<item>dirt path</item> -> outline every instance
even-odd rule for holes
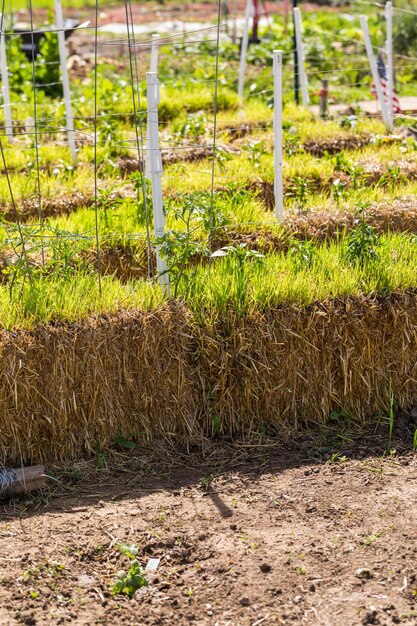
[[[149,457],[136,455],[111,471],[104,468],[85,475],[87,466],[79,465],[66,475],[66,484],[46,499],[10,503],[2,509],[0,527],[0,559],[2,575],[0,590],[0,624],[155,624],[189,624],[226,626],[283,624],[332,626],[417,624],[416,534],[417,524],[417,458],[412,455],[383,460],[380,456],[342,462],[312,463],[306,455],[260,447],[211,457],[197,464],[191,457],[188,465],[152,465]],[[137,593],[134,599],[112,598],[109,589],[116,572],[127,563],[117,548],[121,542],[135,543],[139,547],[138,560],[145,565],[149,557],[162,559],[156,576],[148,575],[150,584]]]

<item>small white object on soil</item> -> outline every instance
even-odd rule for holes
[[[149,559],[146,567],[146,571],[156,571],[158,568],[160,561],[160,559],[158,558]]]

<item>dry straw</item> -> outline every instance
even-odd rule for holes
[[[374,297],[331,301],[302,308],[291,305],[281,307],[264,315],[257,313],[241,319],[234,315],[197,325],[186,308],[179,305],[166,306],[153,313],[127,312],[114,316],[95,318],[81,324],[39,327],[35,332],[3,332],[1,337],[0,378],[0,437],[1,461],[10,463],[57,462],[91,454],[111,444],[118,433],[145,441],[160,438],[174,438],[185,443],[194,443],[211,434],[214,422],[224,435],[246,434],[259,427],[260,422],[279,428],[298,427],[311,422],[325,422],[332,410],[342,409],[356,421],[389,410],[391,383],[397,407],[407,409],[417,401],[417,363],[415,358],[417,333],[417,292],[394,293],[386,298]]]

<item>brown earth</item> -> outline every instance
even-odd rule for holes
[[[39,624],[191,624],[219,626],[255,626],[274,624],[345,626],[369,624],[410,626],[417,623],[416,534],[417,458],[411,454],[369,456],[367,443],[352,451],[344,438],[351,460],[331,456],[333,448],[314,449],[305,436],[297,450],[272,444],[207,447],[204,458],[197,452],[186,457],[158,457],[150,450],[97,457],[95,461],[74,466],[60,477],[62,482],[41,497],[6,503],[0,513],[0,561],[3,567],[0,588],[0,625]],[[126,567],[127,560],[117,548],[121,542],[137,544],[139,562],[145,566],[149,558],[161,558],[157,574],[147,574],[149,585],[136,593],[132,600],[111,596],[110,587],[117,571]]]

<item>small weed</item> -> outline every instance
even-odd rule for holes
[[[293,179],[292,184],[288,192],[288,196],[294,199],[296,209],[300,211],[305,210],[307,204],[309,192],[310,183],[308,178],[300,176],[295,176]]]
[[[381,187],[386,187],[392,190],[398,186],[406,181],[406,178],[398,166],[387,166],[387,170],[380,179],[377,185]]]
[[[294,240],[291,244],[289,248],[288,253],[289,257],[293,259],[296,271],[301,271],[304,269],[311,268],[317,256],[317,249],[311,241],[305,240]]]
[[[136,591],[142,587],[148,585],[148,581],[143,574],[141,567],[136,557],[138,549],[135,545],[121,544],[119,547],[120,552],[130,559],[130,566],[127,572],[123,570],[119,571],[116,576],[116,579],[111,588],[112,595],[122,594],[132,598]]]
[[[380,257],[377,249],[381,244],[380,237],[375,228],[367,223],[366,218],[366,211],[369,206],[367,203],[359,203],[357,206],[357,212],[356,227],[347,235],[346,244],[345,257],[350,265],[355,266],[363,267],[368,263],[377,261]]]
[[[210,475],[204,476],[200,479],[200,482],[203,488],[206,492],[208,492],[211,486],[213,479],[213,478],[212,474],[208,474]]]
[[[327,464],[334,464],[343,463],[347,461],[349,459],[345,456],[340,454],[340,452],[336,452],[328,459]]]
[[[135,447],[135,443],[121,434],[117,434],[114,440],[116,445],[121,448],[128,450],[130,450],[134,448]]]
[[[364,538],[361,543],[365,546],[369,546],[371,545],[378,539],[382,536],[382,533],[381,532],[377,532],[372,534],[371,535]]]
[[[347,183],[338,179],[333,181],[331,188],[331,192],[337,206],[339,206],[342,199],[346,198],[347,194]]]
[[[345,117],[344,117],[340,120],[339,124],[341,128],[348,129],[352,130],[356,126],[358,121],[358,117],[355,115],[350,115]]]
[[[413,442],[413,451],[416,452],[417,452],[417,428],[414,433]]]

